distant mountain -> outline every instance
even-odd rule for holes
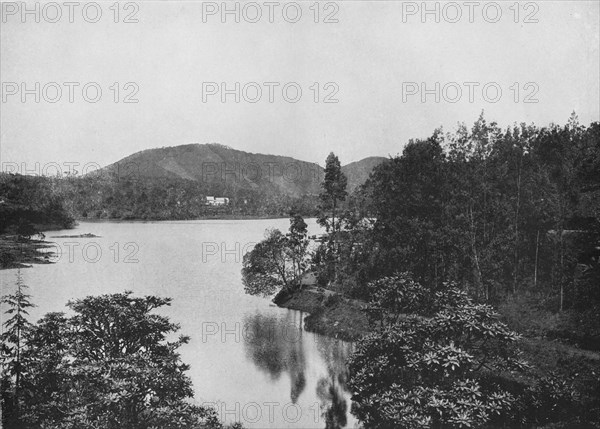
[[[95,173],[122,178],[134,178],[142,180],[178,178],[201,182],[210,188],[233,191],[250,190],[268,194],[283,194],[295,197],[306,195],[317,195],[321,189],[320,185],[324,175],[322,167],[317,164],[298,160],[290,157],[244,152],[223,145],[213,144],[192,144],[144,150],[131,155]],[[370,157],[341,167],[348,178],[349,191],[364,183],[373,167],[386,160],[382,157]]]
[[[211,188],[217,189],[262,191],[268,193],[281,193],[292,196],[318,193],[323,174],[322,169],[318,164],[300,161],[290,157],[252,153],[236,150],[220,144],[189,144],[179,146],[150,149],[135,153],[101,170],[100,173],[108,173],[121,178],[128,177],[144,179],[159,179],[178,178],[198,181]]]
[[[351,192],[356,188],[366,182],[370,174],[376,166],[388,160],[387,158],[381,157],[368,157],[361,160],[342,166],[343,173],[347,176],[348,182],[348,191]]]

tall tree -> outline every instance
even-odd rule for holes
[[[335,233],[340,228],[336,224],[336,213],[339,202],[344,201],[347,195],[347,178],[341,170],[340,162],[337,156],[331,151],[326,160],[324,183],[321,184],[323,189],[320,195],[321,200],[324,204],[324,209],[331,209],[331,228],[332,240],[335,240]],[[328,225],[325,218],[325,225]]]
[[[307,267],[306,255],[308,246],[307,225],[301,215],[293,215],[290,219],[290,225],[289,232],[287,236],[288,248],[288,254],[292,262],[296,274],[299,278],[303,274]]]
[[[5,313],[9,316],[3,324],[3,331],[0,337],[2,341],[2,377],[5,384],[14,379],[14,386],[12,400],[10,404],[3,400],[5,406],[10,406],[10,415],[3,417],[15,422],[19,420],[20,412],[21,388],[21,378],[23,373],[22,354],[24,347],[24,337],[32,325],[27,319],[28,314],[28,309],[35,306],[31,301],[31,296],[24,291],[29,287],[24,284],[20,270],[17,271],[16,289],[14,293],[2,296],[0,302],[8,307]]]
[[[432,137],[424,141],[410,141],[406,146],[401,157],[397,157],[375,169],[365,186],[369,193],[370,215],[376,219],[372,232],[371,254],[377,258],[373,271],[376,275],[391,275],[399,269],[409,271],[420,281],[427,281],[428,285],[434,286],[441,283],[453,248],[451,233],[445,230],[449,227],[443,200],[448,196],[444,190],[448,182],[444,176],[445,156],[440,141],[440,132],[436,131]]]

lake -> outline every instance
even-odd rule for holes
[[[189,375],[193,381],[196,403],[213,404],[225,422],[241,421],[248,428],[351,428],[359,426],[350,413],[350,395],[345,386],[347,375],[344,364],[352,349],[352,344],[304,331],[301,312],[278,308],[267,299],[244,294],[241,273],[243,254],[262,238],[267,228],[287,229],[290,222],[286,219],[143,222],[81,222],[75,229],[48,232],[46,240],[55,243],[55,263],[21,270],[25,284],[29,286],[37,307],[30,312],[35,320],[48,311],[64,311],[68,300],[87,296],[131,290],[136,295],[156,295],[174,298],[171,306],[160,312],[181,325],[180,334],[190,335],[192,341],[180,349],[183,361],[191,365]],[[0,273],[3,294],[14,289],[16,270],[5,270]],[[58,235],[75,235],[93,233],[100,238],[51,238]],[[319,233],[320,229],[314,219],[309,219],[309,234]]]

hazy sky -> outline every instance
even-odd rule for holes
[[[103,13],[97,23],[85,22],[82,1],[73,11],[73,23],[69,22],[69,8],[58,2],[63,16],[54,24],[57,7],[40,5],[40,23],[33,14],[22,16],[14,4],[2,3],[0,76],[4,89],[0,115],[1,161],[23,163],[75,162],[105,165],[142,149],[191,143],[218,142],[244,151],[281,154],[323,164],[327,154],[333,150],[344,164],[372,155],[397,155],[409,138],[428,136],[438,125],[452,131],[458,121],[472,124],[483,108],[487,118],[505,126],[515,122],[564,123],[574,109],[584,124],[599,120],[599,1],[521,2],[517,17],[512,2],[498,2],[502,14],[497,18],[496,6],[483,1],[470,12],[464,2],[438,4],[441,22],[435,23],[435,14],[421,16],[421,2],[367,1],[342,1],[318,4],[320,22],[315,23],[315,1],[298,1],[302,16],[293,24],[297,6],[273,6],[273,23],[267,3],[240,4],[240,23],[233,14],[221,19],[221,2],[179,1],[147,1],[120,5],[118,23],[114,23],[114,2],[98,2]],[[247,86],[238,104],[230,93],[223,104],[220,94],[202,96],[205,82],[225,83],[230,90],[256,81],[263,95],[256,104],[248,101],[257,97],[255,85]],[[423,83],[432,91],[439,81],[439,104],[431,92],[423,104],[420,94],[408,95]],[[281,87],[291,82],[287,89],[288,100],[295,98],[295,87],[303,92],[298,102],[285,101]],[[123,98],[138,86],[137,103],[123,103]],[[337,88],[336,103],[323,103],[325,97]],[[64,82],[75,82],[72,104]],[[96,9],[86,6],[85,19],[94,20]],[[103,90],[100,100],[92,104],[96,86]],[[35,82],[40,83],[40,103],[35,103]],[[121,23],[131,11],[138,23]],[[32,91],[22,103],[21,84]],[[255,19],[258,4],[263,16],[257,23],[247,22]],[[263,83],[272,82],[274,102],[269,102],[269,87]],[[89,82],[87,100],[82,96],[82,86]],[[314,102],[316,81],[319,88],[318,103]],[[115,91],[117,81],[119,103],[114,102]],[[324,23],[325,15],[339,22]],[[233,10],[237,3],[229,0],[227,6]],[[60,98],[56,92],[56,86],[63,88]],[[473,101],[469,101],[469,88],[473,89]],[[538,103],[524,103],[526,97]]]

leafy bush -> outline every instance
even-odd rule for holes
[[[444,428],[477,427],[486,424],[492,417],[506,419],[515,397],[496,384],[487,382],[477,376],[483,371],[508,371],[521,370],[526,366],[514,345],[519,337],[500,322],[490,306],[472,303],[461,291],[455,290],[440,294],[450,302],[456,298],[465,299],[459,306],[449,306],[437,312],[431,319],[415,315],[409,316],[388,325],[360,341],[350,361],[350,385],[355,403],[352,412],[370,428]],[[414,290],[412,285],[406,290]]]
[[[549,376],[537,377],[534,382],[520,395],[515,405],[516,422],[523,427],[544,427],[548,425],[561,423],[567,427],[593,427],[586,423],[586,418],[591,410],[585,408],[579,393],[571,380],[552,372]]]
[[[399,318],[408,313],[421,313],[427,310],[429,301],[426,292],[420,284],[416,283],[408,273],[401,273],[393,276],[383,277],[375,281],[369,283],[367,286],[369,292],[370,300],[367,309],[371,323],[378,323],[382,326],[389,323],[393,324],[398,322]]]
[[[37,428],[56,429],[151,429],[223,429],[214,410],[188,403],[193,394],[191,381],[185,373],[189,367],[181,361],[178,348],[189,341],[189,337],[181,336],[175,341],[166,340],[180,328],[165,317],[153,314],[154,310],[171,303],[171,299],[152,296],[136,298],[129,292],[117,294],[83,298],[67,304],[75,315],[68,317],[61,313],[48,313],[36,324],[21,330],[23,337],[19,354],[8,352],[17,363],[7,368],[18,368],[22,376],[20,382],[14,371],[4,371],[2,387],[5,427],[17,429]]]

